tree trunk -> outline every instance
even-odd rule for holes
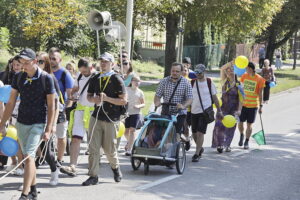
[[[266,53],[266,57],[264,58],[269,59],[271,65],[273,62],[273,58],[274,52],[276,48],[275,39],[276,41],[276,36],[274,32],[275,31],[270,30],[270,35],[269,35]]]
[[[293,70],[297,69],[296,68],[297,53],[297,48],[296,44],[297,38],[297,30],[294,35],[294,39],[293,50],[293,60],[294,58],[293,66]]]
[[[165,57],[165,68],[164,77],[165,77],[171,74],[170,73],[172,63],[176,61],[176,38],[178,30],[179,16],[174,14],[170,14],[166,15],[166,38]]]

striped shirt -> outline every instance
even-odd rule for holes
[[[256,74],[253,76],[252,76],[247,73],[245,73],[241,78],[241,82],[242,82],[244,86],[245,98],[243,102],[243,106],[249,108],[257,108],[259,104],[259,93],[260,89],[265,87],[265,79],[260,76],[261,75]]]

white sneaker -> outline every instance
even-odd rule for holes
[[[18,168],[14,171],[14,175],[21,176],[23,176],[24,172],[24,169],[20,168]]]
[[[54,186],[58,184],[59,174],[59,168],[57,168],[55,172],[51,172],[51,177],[49,183],[50,185]]]
[[[9,165],[11,166],[7,166],[5,170],[6,172],[10,172],[12,169],[16,167],[16,165]]]

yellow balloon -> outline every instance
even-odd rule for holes
[[[222,101],[219,97],[218,99],[219,104],[220,108],[222,105]],[[216,106],[217,105],[213,104],[213,108],[216,108]]]
[[[238,56],[235,60],[235,64],[238,68],[243,69],[247,67],[249,62],[247,57],[245,56]]]
[[[117,138],[120,138],[124,135],[125,131],[125,127],[123,123],[121,122],[120,121],[119,130],[117,134]]]
[[[15,140],[17,140],[17,131],[15,127],[11,125],[9,125],[7,129],[7,133],[6,136],[11,138]]]
[[[225,115],[222,121],[223,125],[227,128],[231,128],[235,126],[236,122],[236,120],[234,116],[230,115],[226,115],[226,117]]]

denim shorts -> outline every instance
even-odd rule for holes
[[[41,139],[42,134],[43,135],[45,127],[45,124],[41,123],[42,124],[25,125],[21,123],[17,122],[16,124],[18,139],[23,155],[30,155],[31,157],[35,157],[36,150]]]

